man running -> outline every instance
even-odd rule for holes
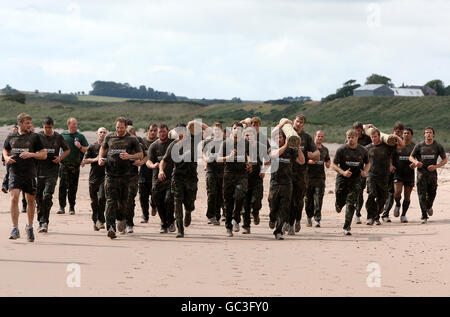
[[[54,122],[52,118],[46,117],[43,122],[43,128],[45,129],[38,134],[44,147],[47,151],[47,159],[38,161],[37,172],[37,192],[36,196],[37,210],[37,216],[39,223],[39,227],[38,232],[48,232],[49,217],[51,208],[53,204],[52,200],[59,173],[59,163],[71,152],[63,136],[53,130],[54,126]],[[61,149],[63,153],[60,154]]]
[[[293,164],[293,192],[291,202],[291,211],[288,230],[290,235],[294,235],[294,223],[295,225],[295,232],[299,232],[301,228],[301,222],[303,206],[308,184],[307,166],[308,164],[301,165],[297,164]],[[306,122],[306,117],[300,114],[295,117],[294,122],[289,121],[301,139],[301,147],[306,161],[310,160],[317,161],[320,159],[320,153],[315,144],[314,141],[310,135],[304,131],[304,129]]]
[[[60,164],[60,168],[59,201],[60,209],[56,214],[65,214],[66,198],[67,196],[69,203],[69,214],[75,214],[76,195],[78,187],[80,165],[84,155],[89,145],[84,135],[79,132],[76,118],[71,117],[67,121],[68,131],[61,132],[70,149],[70,153]]]
[[[333,168],[338,174],[336,178],[335,193],[336,200],[335,205],[336,210],[339,214],[345,204],[346,206],[345,221],[343,226],[344,234],[350,236],[351,234],[351,224],[356,208],[358,197],[362,190],[361,185],[361,177],[366,177],[368,171],[370,167],[367,149],[361,145],[357,143],[358,135],[356,131],[352,129],[346,132],[347,141],[345,145],[340,146],[336,152],[332,165]]]
[[[366,187],[366,177],[361,176],[361,189],[359,193],[356,208],[355,223],[357,224],[361,224],[361,210],[364,204],[364,196],[363,198],[364,191]],[[354,122],[352,126],[352,130],[353,129],[356,131],[358,136],[357,143],[362,146],[365,147],[368,145],[372,143],[370,136],[366,135],[364,132],[363,128],[363,124],[360,122]]]
[[[171,143],[166,152],[164,157],[159,166],[159,171],[158,180],[163,181],[169,176],[164,173],[165,164],[172,163],[174,166],[172,174],[172,190],[174,197],[174,206],[176,221],[178,232],[176,238],[184,238],[184,227],[189,227],[191,220],[191,214],[195,209],[195,202],[198,188],[197,185],[198,181],[197,172],[197,151],[199,143],[202,141],[202,131],[209,127],[203,123],[201,131],[194,131],[197,122],[191,121],[188,125],[182,124],[177,125],[176,131],[178,135],[178,139]],[[183,204],[185,208],[184,224],[183,221]]]
[[[91,203],[93,227],[95,232],[105,228],[105,215],[106,197],[104,180],[105,182],[105,166],[99,166],[99,156],[100,148],[107,134],[106,128],[102,127],[97,130],[97,142],[89,146],[81,165],[83,167],[87,164],[91,165],[89,177],[89,192]]]
[[[224,171],[223,190],[224,203],[226,216],[225,224],[228,237],[232,237],[234,232],[240,231],[239,225],[241,217],[241,213],[245,200],[248,187],[248,172],[251,172],[252,167],[249,155],[249,142],[243,136],[243,125],[239,122],[234,122],[232,128],[231,136],[223,141],[217,162],[221,163],[225,163]],[[245,231],[243,233],[250,233]]]
[[[8,187],[11,195],[11,216],[13,224],[13,228],[9,239],[19,239],[20,235],[18,227],[19,209],[18,205],[21,191],[26,192],[28,222],[25,228],[27,238],[29,242],[34,242],[33,224],[35,209],[36,181],[36,167],[35,160],[45,160],[48,155],[39,136],[35,133],[31,132],[32,119],[27,113],[22,113],[17,117],[18,127],[18,132],[9,134],[4,143],[3,149],[3,153],[6,163],[10,165],[10,171]]]
[[[434,140],[435,132],[432,127],[429,126],[425,128],[424,133],[425,140],[416,145],[413,150],[410,157],[410,161],[417,166],[417,188],[420,206],[422,214],[422,224],[426,224],[428,217],[433,215],[433,203],[436,196],[437,186],[437,169],[443,167],[448,161],[446,154],[441,144],[440,144]],[[441,159],[440,163],[437,162],[439,156]]]
[[[270,210],[270,215],[271,221],[275,223],[275,230],[273,233],[277,240],[283,240],[283,225],[289,221],[290,206],[290,202],[292,194],[292,183],[293,179],[292,170],[292,165],[297,164],[301,165],[305,164],[305,158],[299,144],[298,148],[288,147],[288,143],[286,140],[286,136],[280,127],[273,130],[272,134],[274,138],[278,133],[278,147],[273,146],[270,153],[271,163],[271,174],[269,196],[268,198]]]
[[[140,204],[142,211],[142,218],[141,223],[148,223],[150,214],[149,213],[149,209],[151,205],[151,215],[155,217],[157,212],[154,200],[150,197],[152,194],[152,188],[153,170],[147,167],[147,163],[140,166],[139,177],[139,196]],[[149,149],[152,143],[153,143],[157,140],[158,126],[155,124],[150,124],[148,130],[146,137],[143,140],[146,148]]]
[[[219,225],[221,216],[220,212],[223,205],[223,196],[222,192],[223,186],[223,182],[224,164],[217,163],[217,156],[224,140],[222,124],[218,122],[213,124],[213,134],[212,138],[206,139],[203,144],[202,156],[205,163],[206,161],[206,174],[207,200],[207,211],[206,216],[208,220],[208,224]]]
[[[414,174],[415,165],[408,160],[415,146],[416,145],[412,142],[413,134],[413,130],[410,128],[405,128],[403,132],[403,139],[405,143],[404,147],[395,151],[394,155],[393,164],[395,168],[394,179],[394,197],[395,201],[394,216],[399,218],[400,212],[400,207],[402,207],[402,212],[400,220],[403,223],[407,223],[406,214],[410,204],[410,198],[414,185]],[[401,202],[402,190],[404,190],[404,196],[403,205]]]
[[[371,135],[372,143],[366,147],[368,151],[370,164],[371,164],[367,180],[367,187],[368,197],[366,202],[367,218],[367,225],[374,225],[374,221],[376,225],[381,225],[379,219],[387,199],[389,174],[393,170],[392,159],[396,147],[390,146],[383,142],[382,143],[380,132],[378,129],[374,129]],[[400,148],[404,146],[403,140],[398,136],[392,133],[391,137],[397,139],[397,148]]]
[[[116,131],[107,135],[101,146],[99,154],[99,165],[102,166],[106,165],[105,192],[106,190],[106,217],[108,236],[112,239],[116,238],[116,218],[118,222],[117,230],[121,233],[124,233],[128,211],[127,203],[128,195],[128,188],[131,172],[131,164],[130,160],[139,160],[143,158],[142,150],[137,138],[131,135],[127,131],[127,120],[123,117],[116,118]],[[106,162],[102,159],[106,157]]]
[[[390,218],[389,217],[389,213],[393,205],[394,201],[394,191],[395,193],[394,186],[395,170],[396,169],[392,170],[389,176],[388,187],[388,196],[384,207],[384,211],[382,216],[382,220],[385,222],[391,222]],[[395,123],[394,128],[394,134],[398,136],[403,139],[404,126],[402,122],[399,121]]]
[[[173,164],[167,163],[164,170],[164,174],[168,177],[161,181],[158,179],[160,162],[161,162],[169,146],[172,141],[168,138],[169,130],[167,125],[161,124],[158,129],[158,140],[152,143],[148,152],[149,159],[146,164],[148,168],[152,169],[153,173],[152,186],[152,199],[156,206],[161,222],[160,233],[175,232],[176,230],[174,223],[175,222],[174,215],[174,208],[173,195],[171,189],[171,177],[173,168]]]
[[[324,137],[324,131],[320,130],[315,133],[315,144],[320,153],[320,161],[308,160],[308,176],[309,182],[305,202],[305,209],[307,216],[307,226],[312,228],[312,218],[314,218],[314,227],[320,227],[322,205],[325,188],[325,167],[330,168],[331,162],[328,149],[323,145]]]
[[[145,143],[141,137],[136,136],[136,132],[133,126],[127,126],[127,132],[134,136],[138,139],[140,145],[143,153],[143,159],[137,160],[130,160],[131,164],[131,170],[129,184],[128,201],[127,205],[129,209],[127,215],[127,222],[126,233],[134,233],[134,225],[135,205],[136,205],[135,201],[138,190],[139,182],[139,167],[145,165],[148,160],[148,154],[147,156],[148,149]]]

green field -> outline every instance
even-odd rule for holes
[[[421,139],[423,128],[428,125],[433,126],[437,133],[436,139],[445,145],[446,149],[450,149],[450,97],[427,97],[423,98],[391,97],[350,97],[325,103],[315,102],[310,102],[285,105],[274,105],[261,103],[247,104],[217,104],[209,106],[186,102],[128,101],[122,98],[101,97],[93,96],[77,96],[80,101],[51,101],[41,98],[28,98],[25,105],[8,101],[0,101],[0,125],[15,123],[16,117],[20,112],[27,112],[33,117],[36,125],[43,118],[48,115],[55,119],[57,128],[65,128],[66,119],[70,116],[77,117],[81,130],[95,130],[100,126],[106,126],[109,130],[113,128],[114,119],[119,116],[125,116],[133,120],[136,128],[146,129],[149,123],[165,123],[172,127],[179,122],[186,122],[195,118],[200,118],[209,125],[218,120],[228,127],[236,120],[241,120],[247,117],[260,116],[264,126],[273,127],[284,117],[292,118],[298,113],[306,114],[307,120],[306,131],[312,134],[318,129],[324,129],[327,142],[336,142],[341,143],[345,137],[345,132],[355,120],[365,123],[372,123],[384,131],[389,132],[396,121],[401,120],[415,131],[415,141]]]

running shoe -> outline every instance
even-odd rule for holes
[[[14,240],[20,238],[20,233],[18,228],[14,227],[11,232],[10,237],[9,239],[13,239]]]

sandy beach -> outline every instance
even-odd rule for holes
[[[225,227],[208,225],[206,217],[206,186],[203,165],[199,164],[198,196],[191,226],[185,229],[185,239],[175,239],[175,233],[159,234],[159,216],[151,217],[148,224],[140,224],[141,209],[136,198],[135,234],[120,235],[114,240],[107,238],[105,230],[93,232],[88,191],[88,166],[81,169],[75,215],[57,215],[58,203],[58,187],[55,191],[48,234],[37,233],[35,221],[35,243],[27,243],[25,231],[26,216],[22,213],[19,218],[21,238],[14,241],[8,239],[11,228],[9,208],[9,196],[0,192],[0,245],[1,251],[0,296],[226,296],[368,296],[450,296],[450,165],[439,171],[439,186],[434,208],[434,214],[427,225],[420,224],[420,212],[416,188],[412,194],[412,200],[408,215],[409,224],[401,224],[398,218],[391,217],[392,223],[370,227],[364,224],[366,212],[363,208],[363,225],[352,224],[352,237],[343,236],[344,212],[337,214],[334,210],[334,191],[335,171],[328,170],[321,228],[306,228],[306,215],[303,214],[301,231],[294,236],[286,236],[285,241],[276,241],[268,224],[268,204],[269,174],[264,178],[264,196],[260,224],[251,228],[252,234],[243,236],[242,231],[227,239]],[[72,267],[79,268],[80,285],[74,285]],[[3,126],[0,130],[0,142],[3,143],[9,128]],[[95,140],[95,133],[85,133],[90,143]],[[333,155],[337,145],[330,145],[330,151]],[[5,169],[0,167],[0,178],[4,177]]]

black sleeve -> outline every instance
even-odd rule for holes
[[[35,134],[34,141],[34,151],[37,152],[45,148],[44,147],[44,146],[42,141],[38,134]]]
[[[364,149],[364,153],[363,160],[364,164],[368,164],[369,163],[369,159],[368,152],[367,148],[362,148]]]
[[[330,150],[326,149],[326,153],[325,157],[324,162],[326,162],[330,161],[329,151]]]
[[[93,158],[97,156],[93,156],[93,145],[90,145],[87,150],[85,154],[85,158],[87,159],[88,158]]]
[[[175,141],[173,141],[169,146],[166,151],[165,155],[164,155],[163,159],[166,163],[170,163],[173,162],[171,153],[175,143],[177,142]]]
[[[418,144],[416,144],[412,152],[411,151],[411,156],[412,156],[416,159],[418,160],[419,159],[420,149],[420,143]]]
[[[60,147],[64,150],[62,151],[65,151],[69,149],[69,147],[66,141],[62,135],[60,133],[59,138]]]
[[[314,152],[318,149],[317,148],[311,136],[309,135],[308,134],[309,138],[308,136],[308,141],[309,145],[308,143],[309,150],[310,152]]]
[[[336,152],[334,159],[333,158],[333,163],[337,165],[339,165],[340,160],[341,152],[342,151],[340,147]]]
[[[438,154],[441,158],[443,161],[446,157],[446,154],[444,149],[442,145],[440,143],[438,146]]]
[[[7,151],[11,151],[12,147],[11,149],[10,140],[10,136],[8,136],[4,142],[3,148],[7,150]]]
[[[140,153],[142,152],[142,148],[140,144],[138,139],[135,137],[134,136],[133,148],[135,155],[136,153]]]

